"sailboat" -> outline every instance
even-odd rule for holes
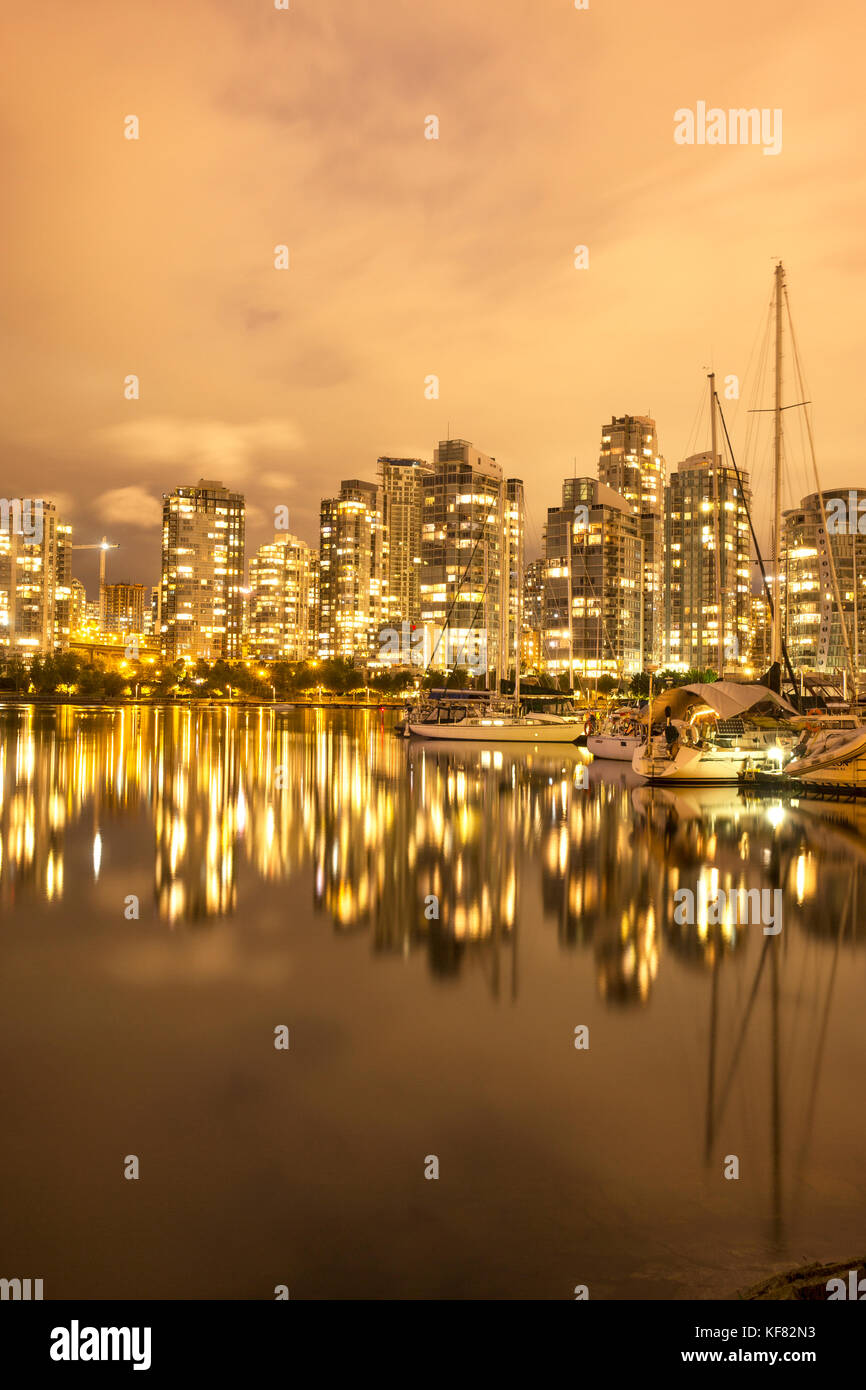
[[[534,708],[523,708],[521,702],[521,635],[523,574],[522,559],[518,546],[517,573],[517,607],[515,625],[515,675],[514,692],[507,704],[495,695],[483,709],[468,703],[465,712],[459,710],[445,721],[432,711],[414,710],[407,718],[405,728],[407,735],[430,740],[468,742],[503,742],[529,744],[572,744],[585,734],[585,720],[570,711],[563,713],[543,709],[543,701],[533,700]],[[501,519],[500,610],[502,614],[507,590],[505,582],[505,544],[504,527]],[[506,621],[500,631],[500,665],[506,667],[505,641]]]
[[[648,781],[701,783],[713,785],[736,784],[740,774],[750,768],[769,766],[779,768],[797,742],[801,732],[793,721],[797,712],[789,702],[765,685],[721,681],[678,687],[657,697],[647,722],[669,707],[676,736],[670,745],[664,735],[649,740],[632,757],[633,770]]]
[[[797,744],[799,733],[790,721],[798,711],[780,696],[780,681],[774,688],[724,681],[724,617],[720,568],[717,418],[721,420],[730,456],[745,500],[745,496],[712,372],[709,376],[714,489],[716,595],[718,600],[718,682],[704,687],[708,712],[729,721],[732,715],[721,707],[728,704],[742,716],[748,711],[751,717],[729,732],[734,736],[722,739],[712,732],[708,738],[695,734],[694,721],[675,729],[672,737],[652,738],[652,711],[647,717],[648,734],[646,744],[633,753],[632,769],[646,780],[724,783],[767,770],[778,770]],[[772,626],[772,671],[779,672],[783,658],[792,687],[797,688],[783,635],[781,616],[781,545],[782,523],[781,486],[782,437],[782,342],[782,306],[787,300],[782,262],[775,267],[774,538],[774,568],[771,592],[747,501],[746,510],[765,589]],[[856,676],[832,551],[827,545],[827,556],[849,664],[856,688]],[[817,471],[809,413],[805,415],[822,524],[827,535],[826,511]],[[765,719],[756,727],[754,713],[775,715],[776,728],[768,733]],[[791,336],[799,378],[799,361],[791,327]],[[661,697],[661,703],[671,702],[671,697]],[[862,776],[866,782],[866,757]]]
[[[586,746],[595,759],[631,763],[636,750],[646,742],[646,729],[643,724],[644,712],[638,708],[620,707],[609,714],[599,731],[587,735]]]

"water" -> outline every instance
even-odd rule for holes
[[[725,1297],[774,1271],[814,1259],[844,1259],[866,1248],[863,1096],[866,814],[858,807],[742,801],[733,791],[647,791],[624,765],[592,765],[586,789],[579,750],[408,744],[391,734],[391,716],[374,711],[125,709],[19,708],[0,711],[0,846],[3,1276],[43,1278],[46,1298],[272,1298],[279,1283],[295,1298],[570,1298],[579,1283],[596,1299]],[[784,930],[673,922],[673,892],[702,878],[708,885],[780,888]],[[123,1179],[126,1156],[139,1157],[140,1180]],[[740,1179],[724,1179],[726,1155],[739,1157]],[[273,1047],[278,1026],[290,1028],[290,1050]],[[429,1155],[439,1158],[439,1181],[423,1177]],[[589,1026],[589,1050],[573,1046],[578,1026]]]

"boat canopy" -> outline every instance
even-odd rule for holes
[[[466,701],[488,701],[494,697],[494,692],[490,690],[470,690],[439,688],[431,688],[427,693],[431,700],[444,700],[457,702]]]
[[[718,681],[675,687],[663,692],[654,698],[652,706],[652,721],[664,718],[666,708],[670,706],[672,717],[680,718],[697,705],[704,704],[714,711],[721,719],[731,719],[748,711],[754,714],[784,716],[795,716],[798,712],[788,701],[765,686],[727,681]]]

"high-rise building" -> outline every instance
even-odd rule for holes
[[[68,649],[72,630],[73,611],[72,606],[72,527],[67,523],[57,522],[57,569],[55,593],[55,622],[54,645],[56,651],[64,651]]]
[[[848,662],[829,561],[832,554],[850,646],[858,671],[866,668],[866,488],[838,488],[823,490],[824,506],[828,521],[829,536],[823,526],[817,492],[802,499],[800,507],[784,512],[782,534],[782,573],[781,577],[783,628],[792,669],[827,673],[844,671]],[[858,530],[862,518],[864,531]]]
[[[58,646],[56,607],[59,558],[58,521],[54,503],[40,499],[0,499],[0,650],[25,656],[52,653]]]
[[[663,664],[680,669],[739,669],[749,664],[751,647],[750,547],[747,505],[750,499],[748,476],[742,473],[745,498],[734,468],[718,457],[718,479],[714,475],[711,452],[691,456],[676,466],[666,489],[664,643]],[[719,557],[717,577],[715,539],[718,529]],[[715,488],[718,481],[718,527],[716,523]]]
[[[532,671],[541,670],[543,656],[544,582],[545,560],[541,558],[525,564],[523,579],[522,610],[522,634],[521,639],[522,661],[524,669]]]
[[[163,499],[162,577],[161,582],[161,627],[163,651],[168,659],[238,659],[242,651],[242,588],[244,568],[245,506],[242,495],[230,491],[218,481],[200,479],[196,485],[177,488]]]
[[[486,664],[502,676],[513,667],[517,639],[518,575],[522,560],[524,529],[523,483],[517,479],[503,479],[501,465],[463,439],[441,441],[435,451],[432,473],[425,479],[421,548],[421,619],[433,627],[437,635],[433,648],[433,666],[464,665],[478,669],[477,643],[486,642]]]
[[[764,674],[771,665],[772,657],[771,626],[769,608],[766,594],[763,590],[759,593],[751,595],[750,604],[750,656],[749,665],[752,673],[759,675]]]
[[[319,617],[320,609],[320,553],[318,549],[310,549],[308,557],[308,623],[309,645],[308,656],[314,657],[318,654],[320,623]]]
[[[85,585],[78,579],[73,577],[70,582],[70,637],[77,637],[83,632],[86,622],[87,599]]]
[[[640,518],[640,531],[644,546],[642,587],[644,616],[644,660],[647,665],[660,661],[663,652],[662,597],[664,574],[664,512],[665,462],[659,451],[655,420],[649,416],[611,417],[610,424],[603,427],[598,469],[599,481],[622,495],[627,501],[632,512]]]
[[[155,585],[151,587],[148,609],[145,614],[146,631],[158,639],[161,629],[161,585]]]
[[[505,596],[504,638],[507,655],[506,671],[513,670],[515,655],[518,649],[522,630],[523,578],[525,567],[525,506],[524,485],[522,479],[505,479],[504,518],[504,570],[503,589]]]
[[[587,679],[606,673],[621,677],[641,671],[643,610],[642,588],[643,548],[640,519],[623,495],[591,477],[565,479],[561,506],[548,509],[545,531],[544,618],[544,665],[553,675],[567,674],[570,685],[575,672]]]
[[[261,545],[250,561],[249,651],[256,657],[268,660],[303,661],[309,656],[311,640],[309,592],[310,572],[310,550],[306,543],[291,535],[277,533],[272,543]]]
[[[124,582],[105,583],[102,590],[102,624],[104,632],[124,635],[143,634],[145,629],[145,588],[143,584]]]
[[[376,656],[379,649],[379,632],[383,624],[383,526],[381,490],[373,483],[354,479],[342,481],[339,497],[322,499],[320,515],[319,606],[319,655],[324,658],[339,658],[364,662]]]
[[[433,473],[428,461],[383,456],[378,459],[378,477],[381,492],[384,530],[383,547],[384,616],[390,626],[397,628],[404,622],[415,624],[420,621],[421,607],[420,582],[421,558],[421,531],[424,506],[424,483]]]
[[[524,571],[523,590],[523,631],[541,632],[543,626],[544,612],[544,585],[545,563],[544,557],[527,563]]]

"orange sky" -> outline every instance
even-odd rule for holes
[[[319,500],[345,477],[373,477],[379,453],[429,456],[449,426],[527,481],[530,554],[565,474],[596,471],[600,426],[612,414],[653,412],[668,465],[709,443],[697,414],[708,368],[743,377],[743,400],[728,412],[735,446],[742,449],[754,382],[745,375],[771,292],[773,256],[784,259],[812,402],[823,482],[866,486],[864,360],[864,6],[851,0],[825,7],[801,0],[731,0],[723,7],[697,7],[692,0],[591,0],[587,12],[564,0],[299,0],[283,13],[266,0],[42,1],[7,9],[3,36],[7,76],[0,97],[5,166],[2,413],[4,494],[59,496],[82,541],[108,533],[123,546],[108,562],[114,578],[157,580],[161,491],[209,475],[244,490],[249,501],[248,550],[265,538],[274,505],[288,504],[296,533],[316,543]],[[783,109],[783,152],[774,158],[757,147],[677,146],[673,112],[702,100],[713,106]],[[765,446],[747,461],[766,517],[770,460]],[[787,501],[808,490],[795,431],[797,449]],[[291,269],[273,269],[273,246],[289,245]],[[140,375],[141,399],[123,400],[127,374]],[[573,269],[574,245],[589,246],[589,270]],[[126,115],[140,117],[140,140],[123,139]],[[424,399],[427,375],[440,376],[440,400]],[[440,140],[424,140],[424,118],[439,117]]]

